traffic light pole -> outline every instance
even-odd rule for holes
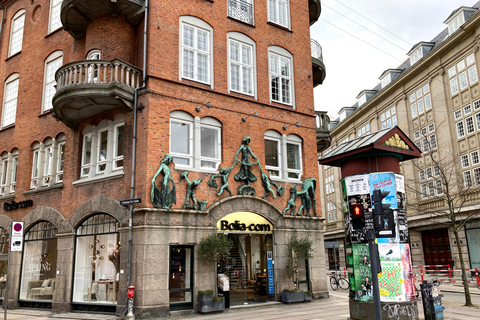
[[[375,230],[367,230],[367,236],[369,248],[370,260],[372,279],[373,295],[374,299],[375,319],[378,320],[382,320],[381,304],[380,299],[379,287],[378,278],[378,273],[382,270],[379,270],[379,257],[378,248],[375,239],[376,239]]]

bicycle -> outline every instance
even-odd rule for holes
[[[336,273],[337,272],[332,272],[332,274],[330,277],[330,285],[332,289],[334,291],[339,287],[344,290],[348,290],[349,286],[349,283],[347,279],[341,275]]]

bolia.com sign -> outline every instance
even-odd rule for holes
[[[261,216],[251,212],[235,212],[227,215],[217,222],[218,232],[226,233],[230,232],[259,233],[273,233],[273,226],[268,220]]]

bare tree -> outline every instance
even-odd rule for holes
[[[464,228],[466,223],[473,218],[479,216],[479,211],[468,207],[475,202],[473,187],[480,186],[480,168],[472,172],[468,171],[462,172],[462,161],[470,161],[468,154],[466,159],[454,154],[452,150],[444,151],[437,148],[436,134],[428,134],[420,131],[420,146],[423,150],[423,157],[412,161],[414,167],[419,171],[420,179],[426,182],[418,184],[418,177],[405,184],[407,189],[416,199],[407,199],[407,208],[410,214],[417,212],[427,215],[435,219],[435,223],[442,224],[452,229],[455,239],[458,252],[465,296],[465,306],[473,306],[467,281],[465,262],[463,256],[463,251],[460,241],[459,233]]]

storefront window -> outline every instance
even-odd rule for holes
[[[465,231],[467,240],[471,269],[480,268],[480,220],[470,222],[465,225]]]
[[[42,221],[35,224],[25,233],[24,240],[24,244],[22,268],[20,294],[20,299],[25,300],[43,300],[51,301],[55,290],[56,278],[57,248],[57,241],[56,237],[57,229],[51,222]]]
[[[116,304],[117,300],[118,283],[121,247],[117,230],[118,222],[115,218],[107,214],[97,214],[87,219],[77,228],[74,281],[73,302],[87,303]]]
[[[8,244],[8,236],[5,229],[4,229],[0,227],[0,299],[4,298],[7,273],[8,249],[9,251]]]

